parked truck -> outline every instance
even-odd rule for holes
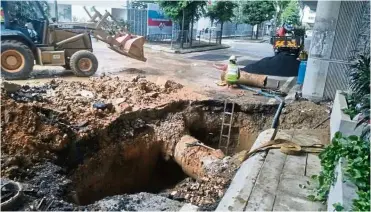
[[[269,42],[273,45],[274,53],[277,54],[281,52],[288,52],[297,56],[299,55],[300,51],[304,49],[304,41],[305,35],[301,32],[304,31],[300,28],[289,28],[284,25],[283,27],[278,30],[282,30],[282,32],[281,33],[277,32],[276,36],[272,36],[271,38],[271,42]]]

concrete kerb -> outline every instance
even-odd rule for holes
[[[339,162],[337,165],[335,170],[336,180],[333,185],[332,185],[328,196],[327,205],[327,210],[330,211],[335,211],[335,207],[333,206],[335,203],[339,203],[344,207],[344,211],[351,211],[353,202],[352,201],[358,197],[357,193],[357,186],[353,183],[348,180],[347,179],[344,175],[343,168],[345,167],[346,163],[346,159],[344,158],[340,158]]]
[[[186,49],[169,49],[171,48],[155,45],[145,44],[144,47],[159,51],[176,54],[183,54],[195,52],[200,52],[213,50],[224,49],[231,47],[228,45],[224,44],[217,46],[209,46],[196,48]]]
[[[216,211],[242,211],[245,209],[246,205],[256,181],[259,174],[265,158],[267,154],[266,152],[261,152],[252,156],[248,159],[242,163],[225,194],[217,207]],[[258,147],[264,143],[269,140],[275,129],[266,130],[259,134],[251,149],[252,150]]]

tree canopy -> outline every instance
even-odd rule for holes
[[[282,23],[290,23],[294,25],[301,25],[300,21],[299,6],[298,1],[296,0],[291,0],[288,4],[286,8],[283,10],[281,20],[282,18]]]
[[[219,43],[221,43],[222,34],[223,30],[223,26],[224,22],[231,21],[231,20],[234,15],[234,9],[237,5],[237,4],[231,1],[218,1],[217,3],[212,5],[208,7],[208,12],[207,10],[206,16],[209,17],[212,23],[215,21],[221,24],[221,31]]]
[[[281,17],[282,13],[287,6],[290,2],[290,0],[275,0],[274,2],[273,0],[274,7],[275,5],[276,12],[276,16],[275,18],[276,24],[281,24],[281,19],[282,19]]]
[[[221,23],[228,22],[226,21],[231,21],[232,17],[234,17],[234,9],[237,5],[237,4],[231,1],[218,1],[217,3],[213,5],[208,7],[208,12],[207,10],[206,16],[209,17],[212,22],[215,21]]]
[[[244,22],[254,26],[255,25],[260,24],[265,21],[270,20],[273,16],[275,12],[275,8],[272,1],[248,1],[244,4],[243,9],[243,13],[245,17]]]
[[[204,13],[204,7],[206,6],[206,2],[204,1],[180,0],[182,1],[166,1],[160,0],[158,3],[166,15],[174,21],[181,25],[182,23],[183,14],[183,10],[184,8],[185,16],[185,29],[188,29],[189,23],[193,20],[198,20]]]

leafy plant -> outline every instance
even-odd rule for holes
[[[357,124],[356,128],[362,126],[363,128],[361,136],[364,140],[370,140],[370,94],[366,94],[361,100],[361,101],[358,108],[357,107],[358,111],[362,114],[361,118],[362,117]]]
[[[326,201],[331,186],[335,181],[335,168],[338,163],[340,158],[345,158],[347,162],[343,170],[346,178],[348,179],[356,185],[358,189],[357,193],[358,195],[358,199],[353,200],[353,210],[370,211],[370,159],[370,143],[356,136],[343,137],[341,133],[336,133],[331,145],[330,145],[318,155],[321,161],[322,170],[318,176],[311,177],[318,181],[318,186],[315,191],[315,194],[308,196],[311,200]]]
[[[349,83],[352,90],[352,94],[345,94],[348,105],[348,109],[342,110],[347,114],[353,119],[354,116],[361,113],[361,119],[357,125],[357,127],[363,127],[363,131],[361,136],[367,141],[370,137],[370,128],[369,124],[370,120],[370,57],[369,53],[366,53],[357,57],[356,63],[352,65],[349,75],[350,80]]]
[[[370,56],[369,54],[365,54],[363,55],[359,55],[355,64],[352,65],[351,68],[349,75],[350,79],[350,87],[352,90],[353,94],[356,99],[360,99],[364,97],[366,94],[370,94]]]
[[[334,203],[333,206],[335,209],[335,211],[343,211],[344,209],[344,207],[339,203]]]
[[[356,108],[357,104],[357,100],[355,96],[351,94],[345,93],[342,94],[345,96],[347,102],[348,108],[344,109],[343,110],[344,113],[350,116],[351,121],[359,112]]]

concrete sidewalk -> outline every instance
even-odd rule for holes
[[[310,188],[314,186],[307,183],[312,175],[319,173],[321,168],[319,159],[317,155],[310,153],[306,153],[297,156],[284,154],[278,149],[273,149],[267,152],[262,152],[255,154],[243,163],[232,181],[230,186],[218,206],[216,211],[311,211],[326,210],[326,206],[320,202],[312,202],[307,197],[310,193]],[[301,145],[326,143],[326,138],[319,133],[312,130],[284,130],[279,131],[276,138],[287,139]],[[256,148],[269,140],[274,130],[272,129],[263,132],[259,135],[252,148]]]

